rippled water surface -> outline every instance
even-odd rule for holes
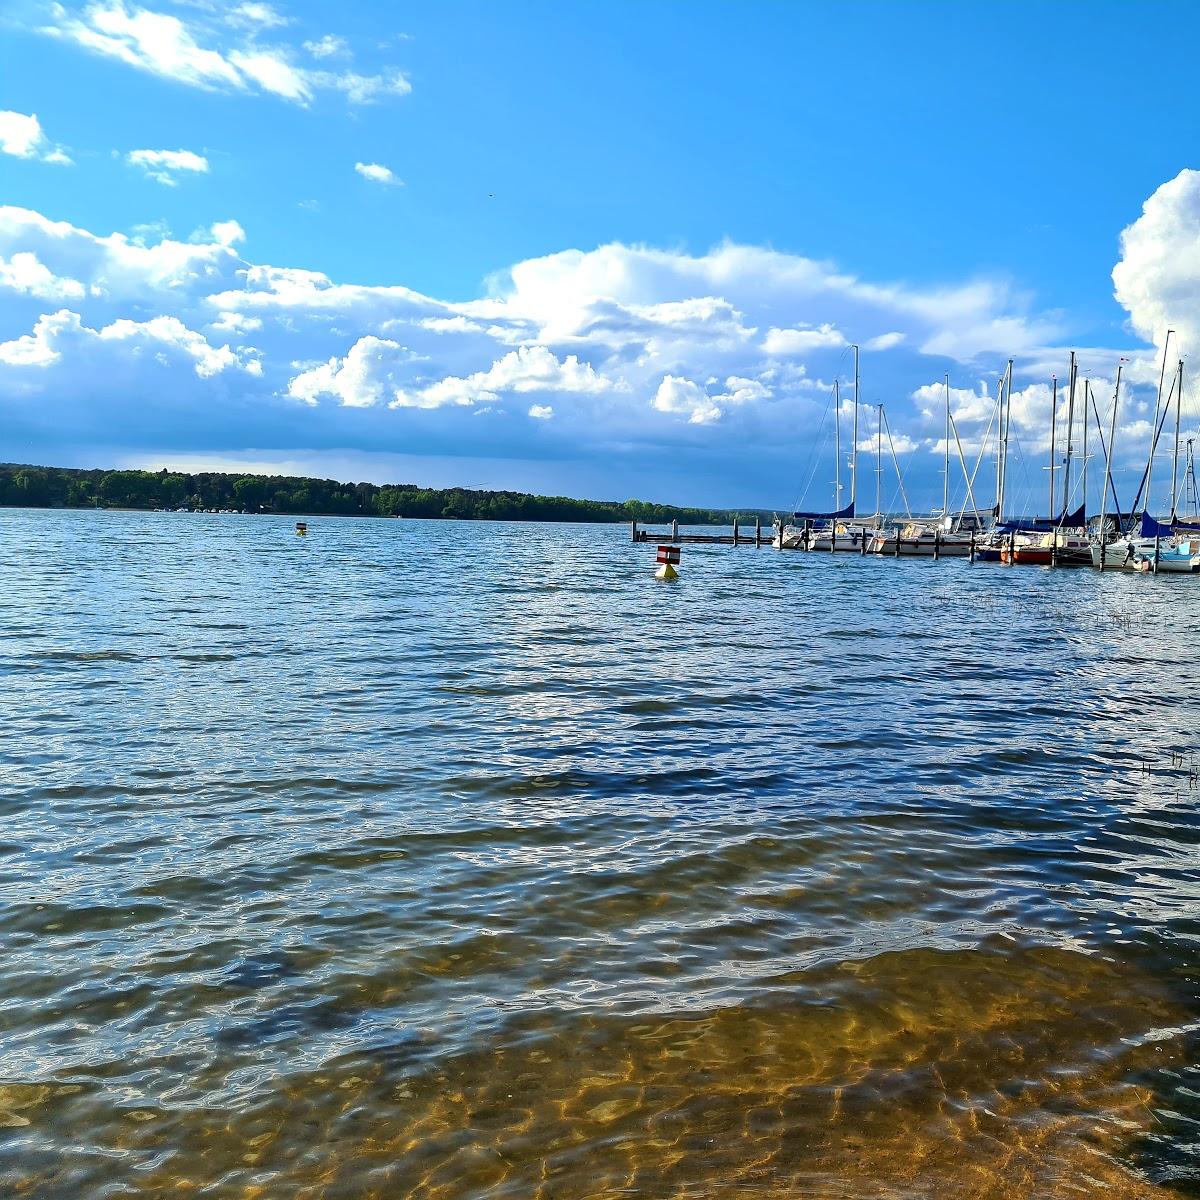
[[[210,515],[0,510],[0,1194],[64,1200],[190,1196],[227,1198],[938,1197],[1162,1197],[1200,1194],[1199,818],[1191,755],[1200,725],[1195,672],[1200,579],[687,547],[678,584],[653,580],[652,552],[619,527],[312,519],[306,540],[284,519]]]

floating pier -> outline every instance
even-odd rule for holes
[[[761,518],[755,518],[753,532],[741,532],[739,522],[735,519],[732,525],[732,534],[680,534],[678,521],[672,521],[669,534],[639,528],[637,520],[632,522],[632,542],[638,543],[705,544],[758,547],[773,545],[773,534],[770,528],[764,536]]]

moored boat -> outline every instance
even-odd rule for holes
[[[1012,565],[1062,565],[1091,565],[1091,542],[1080,530],[1056,529],[1031,542],[1020,544],[1014,541],[1001,546],[1000,555],[1001,561]]]

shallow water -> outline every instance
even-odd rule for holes
[[[1200,1194],[1199,802],[1189,755],[1200,720],[1194,668],[1200,585],[1192,579],[686,546],[678,584],[652,579],[652,547],[630,545],[627,528],[314,519],[304,540],[286,519],[209,515],[0,510],[0,812],[0,1193],[42,1198],[693,1197],[1167,1197]]]

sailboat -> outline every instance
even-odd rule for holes
[[[1162,398],[1168,349],[1174,330],[1167,330],[1147,463],[1131,511],[1138,515],[1138,524],[1113,538],[1107,538],[1106,520],[1102,514],[1100,539],[1092,546],[1092,562],[1101,568],[1114,567],[1156,572],[1200,573],[1200,546],[1193,548],[1200,530],[1194,524],[1179,519],[1179,459],[1183,371],[1183,360],[1179,359],[1164,405]],[[1155,453],[1173,401],[1175,405],[1175,432],[1169,521],[1161,522],[1149,514]],[[1111,479],[1111,465],[1121,373],[1119,364],[1108,456],[1110,460],[1106,478]],[[1188,486],[1188,478],[1185,474],[1185,492]]]
[[[781,549],[796,549],[853,552],[863,553],[871,530],[855,519],[857,487],[859,392],[859,346],[854,344],[854,400],[852,424],[852,449],[850,459],[850,502],[841,508],[840,383],[835,381],[835,510],[831,512],[793,512],[790,523],[779,527],[776,544]]]
[[[975,532],[963,528],[967,524],[965,508],[957,519],[951,515],[949,506],[950,438],[953,429],[970,501],[974,508],[971,485],[950,411],[949,374],[944,377],[945,401],[945,438],[944,442],[943,499],[941,513],[932,518],[913,518],[909,512],[907,525],[887,533],[877,532],[869,547],[875,553],[900,557],[967,557],[976,543]],[[888,439],[898,478],[900,474],[889,430]],[[972,528],[978,525],[978,512],[972,518]],[[881,422],[885,420],[881,404]]]
[[[1007,523],[1005,530],[1009,535],[1009,542],[1001,544],[1000,557],[1002,562],[1015,565],[1089,565],[1091,561],[1091,543],[1085,532],[1086,518],[1086,500],[1073,512],[1067,513],[1071,490],[1071,470],[1074,453],[1073,441],[1077,371],[1076,355],[1072,350],[1070,366],[1066,445],[1061,506],[1057,517]],[[1056,483],[1055,472],[1059,467],[1056,457],[1056,428],[1058,397],[1057,378],[1053,376],[1049,475],[1050,509],[1055,510]],[[1036,537],[1023,537],[1019,543],[1015,535],[1019,532],[1025,534],[1041,534]],[[1085,406],[1085,443],[1086,447],[1086,410]]]

